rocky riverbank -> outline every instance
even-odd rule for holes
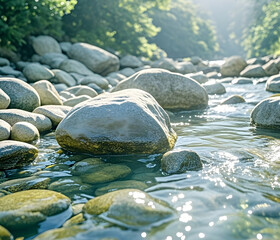
[[[64,226],[39,235],[36,239],[64,239],[71,237],[78,239],[78,234],[92,231],[92,226],[97,228],[102,225],[105,230],[111,223],[129,229],[151,228],[172,220],[176,215],[176,210],[163,201],[153,198],[143,191],[148,185],[136,179],[122,180],[131,174],[131,168],[124,164],[108,163],[98,156],[120,154],[124,155],[147,154],[160,154],[162,174],[173,174],[202,169],[203,164],[197,153],[187,150],[171,151],[176,142],[177,135],[169,121],[174,112],[205,109],[208,105],[209,95],[221,95],[226,93],[225,82],[233,85],[266,83],[266,90],[275,93],[280,92],[280,57],[267,56],[263,58],[246,60],[236,56],[229,58],[222,64],[214,64],[196,57],[187,61],[164,58],[153,62],[133,56],[118,57],[104,50],[88,44],[80,43],[73,44],[64,42],[60,43],[48,36],[40,36],[33,39],[32,44],[35,53],[29,62],[17,61],[11,62],[6,58],[0,58],[0,173],[1,177],[0,190],[0,236],[4,239],[12,239],[12,235],[21,236],[20,232],[25,228],[39,229],[39,225],[48,221],[50,217],[62,214],[61,222],[54,227]],[[69,166],[73,181],[71,187],[77,186],[85,192],[97,184],[110,183],[96,190],[97,197],[80,206],[70,203],[74,200],[58,192],[69,183],[62,180],[53,181],[40,170],[34,176],[8,180],[8,171],[31,165],[38,156],[40,137],[50,133],[55,133],[57,142],[62,148],[63,154],[84,153],[91,155],[81,158],[77,157]],[[251,113],[251,123],[258,127],[279,129],[279,109],[280,96],[276,94],[258,103]],[[234,95],[218,102],[218,104],[239,104],[247,101],[242,96]]]

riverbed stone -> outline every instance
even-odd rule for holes
[[[70,98],[63,102],[64,105],[67,106],[73,107],[92,98],[87,95],[80,95],[82,96],[78,96],[76,97]]]
[[[123,81],[118,84],[112,91],[113,92],[119,91],[125,89],[135,88],[143,90],[151,94],[163,108],[168,109],[184,109],[186,110],[203,108],[208,105],[208,95],[206,91],[200,84],[195,81],[180,74],[161,69],[147,69],[136,73],[130,77]]]
[[[47,105],[45,106],[41,106],[37,108],[32,112],[34,113],[41,114],[45,116],[51,120],[53,128],[55,128],[65,117],[72,108],[73,107],[68,106],[52,105]]]
[[[38,94],[33,87],[23,81],[19,79],[13,78],[0,78],[0,88],[9,96],[10,100],[9,108],[21,109],[24,110],[29,111],[33,111],[36,107],[40,106],[40,98]]]
[[[196,71],[196,67],[190,62],[179,62],[175,64],[176,68],[176,72],[183,74],[195,73]]]
[[[105,76],[111,72],[113,72],[118,71],[120,63],[118,57],[100,48],[90,44],[84,43],[76,43],[71,46],[71,47],[68,52],[68,55],[72,58],[84,64],[88,68],[92,71],[101,75]]]
[[[10,66],[2,66],[4,67],[0,67],[0,74],[5,75],[11,75],[15,77],[18,77],[23,74],[19,71],[15,70]]]
[[[127,77],[128,77],[134,74],[135,72],[135,70],[131,68],[127,67],[122,69],[118,72],[121,74]]]
[[[115,181],[106,186],[98,188],[95,192],[95,195],[99,196],[104,194],[110,192],[122,189],[129,189],[133,188],[135,189],[144,190],[149,187],[148,186],[148,185],[143,182],[134,180],[127,180],[125,181]]]
[[[273,92],[280,92],[280,74],[272,76],[267,80],[266,85],[266,91]]]
[[[33,83],[40,80],[49,80],[53,78],[54,78],[54,73],[50,70],[44,66],[38,63],[31,63],[24,68],[23,71],[24,76],[29,80],[27,81]]]
[[[0,198],[0,209],[1,213],[0,220],[0,224],[9,229],[18,229],[27,228],[39,223],[45,220],[47,216],[55,215],[64,211],[70,206],[70,199],[62,194],[53,191],[47,190],[43,190],[28,190],[14,193]]]
[[[9,66],[10,65],[10,61],[8,59],[0,57],[0,64],[1,68],[3,66]]]
[[[53,84],[58,93],[60,93],[62,91],[66,90],[68,88],[66,84],[62,83],[58,84]]]
[[[225,60],[225,62],[221,67],[220,71],[223,77],[230,77],[239,76],[240,73],[247,65],[246,61],[240,56],[233,56],[229,58]]]
[[[100,88],[104,89],[108,89],[109,85],[108,80],[103,77],[97,74],[93,74],[95,75],[87,76],[85,77],[80,80],[80,84],[83,85],[87,85],[92,83],[97,84]]]
[[[2,226],[0,226],[0,239],[3,240],[12,240],[14,239],[10,232],[5,228]]]
[[[251,123],[257,127],[263,128],[267,128],[280,129],[280,124],[279,120],[280,116],[280,97],[277,93],[277,95],[263,100],[255,106],[251,113]]]
[[[41,105],[61,105],[63,104],[57,91],[53,85],[52,84],[52,83],[46,80],[43,80],[39,81],[34,84],[33,83],[33,88],[36,90],[40,97],[41,103]]]
[[[176,72],[177,70],[176,64],[174,60],[170,58],[163,58],[161,59],[160,59],[152,63],[151,66],[153,68],[163,69],[167,70],[171,72]]]
[[[127,68],[125,67],[133,68],[137,68],[143,66],[143,63],[135,56],[129,55],[127,55],[123,57],[120,60],[120,64],[121,68]]]
[[[267,75],[262,66],[260,65],[250,65],[246,67],[240,74],[240,76],[244,77],[248,77],[257,78],[268,76]]]
[[[202,167],[202,163],[198,154],[195,152],[187,150],[174,150],[168,152],[164,154],[161,160],[161,167],[163,171],[169,174],[182,173],[188,171],[200,170]]]
[[[39,139],[40,135],[38,130],[33,124],[26,122],[17,122],[12,126],[11,133],[11,140],[30,143],[34,141]]]
[[[50,178],[47,178],[32,176],[30,177],[21,178],[10,180],[9,180],[0,184],[0,189],[2,189],[10,192],[13,193],[26,190],[33,189],[45,189],[47,188],[50,181]]]
[[[58,69],[53,69],[52,71],[55,75],[56,82],[60,83],[64,83],[65,84],[69,87],[75,86],[76,84],[76,80],[68,73],[62,70]]]
[[[253,84],[253,83],[252,79],[248,78],[241,77],[237,78],[236,78],[231,81],[232,84]]]
[[[106,219],[110,221],[110,219],[117,224],[123,226],[140,227],[155,224],[160,221],[169,220],[174,215],[174,211],[164,202],[156,199],[144,192],[136,189],[127,189],[123,190],[120,190],[108,193],[96,198],[92,199],[86,203],[83,209],[84,212],[91,215],[98,215],[102,218],[103,215],[106,215]]]
[[[1,110],[0,113],[0,119],[1,119],[7,122],[12,126],[16,123],[19,122],[28,122],[32,124],[41,132],[50,130],[52,128],[52,124],[50,119],[45,116],[40,114],[32,113],[23,110],[15,109],[7,109],[5,110]]]
[[[268,76],[272,76],[280,73],[279,72],[279,71],[276,64],[275,64],[274,60],[272,60],[270,61],[264,65],[262,66],[267,75]]]
[[[49,36],[46,36],[42,35],[32,39],[32,45],[35,51],[38,55],[42,56],[47,53],[61,53],[61,49],[57,41],[53,38]]]
[[[5,121],[0,119],[0,141],[1,141],[9,139],[10,135],[11,128],[10,124]]]
[[[31,162],[37,157],[38,153],[38,149],[32,145],[29,144],[10,140],[0,141],[0,169],[3,170],[11,169],[21,167],[27,165]]]
[[[208,81],[208,77],[204,74],[201,72],[197,72],[199,73],[192,73],[184,75],[186,76],[186,77],[194,79],[196,81],[201,84],[206,83]]]
[[[205,88],[206,92],[210,95],[213,95],[218,94],[218,95],[226,93],[226,90],[223,84],[215,81],[210,81],[204,84],[201,85]]]
[[[4,109],[8,108],[9,105],[11,100],[10,101],[10,97],[0,88],[0,109]]]
[[[220,103],[222,104],[220,105],[231,104],[235,104],[242,103],[246,102],[244,98],[242,96],[236,95],[234,95],[229,97]]]
[[[82,63],[73,59],[67,59],[60,63],[59,69],[63,70],[68,73],[77,73],[85,76],[94,74]]]
[[[115,79],[119,81],[121,81],[127,78],[127,77],[119,72],[113,72],[109,74],[108,73],[107,77],[110,77]]]
[[[40,58],[40,62],[43,64],[47,65],[54,69],[59,68],[60,64],[65,60],[69,58],[65,55],[61,53],[46,53]]]
[[[109,94],[103,94],[85,102],[80,104],[71,110],[68,114],[58,126],[56,130],[56,138],[59,144],[64,148],[74,151],[88,152],[95,154],[118,154],[141,153],[151,153],[162,152],[168,150],[174,146],[177,136],[171,127],[169,117],[150,94],[140,90],[135,89],[131,89]],[[73,128],[74,125],[78,127]]]

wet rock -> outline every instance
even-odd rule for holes
[[[43,36],[43,35],[32,39],[32,45],[36,53],[42,56],[47,53],[61,53],[61,50],[59,45],[57,41],[53,38],[49,36]]]
[[[30,123],[26,122],[17,122],[12,126],[11,133],[11,140],[30,143],[34,141],[39,139],[40,135],[38,130],[35,126]]]
[[[14,239],[10,232],[2,226],[0,226],[0,239],[3,240],[12,240]]]
[[[235,104],[242,103],[246,102],[244,98],[242,96],[236,95],[234,95],[229,97],[220,103],[222,104],[220,105],[231,104]]]
[[[208,94],[211,95],[218,94],[222,94],[226,93],[226,90],[223,84],[222,83],[210,81],[211,82],[208,82],[204,84],[201,85],[205,88],[205,89]]]
[[[225,60],[225,62],[221,67],[220,71],[223,77],[230,77],[239,76],[240,73],[247,65],[246,61],[241,57],[239,56],[233,56],[229,58]]]
[[[39,223],[45,220],[47,216],[51,216],[62,212],[66,210],[70,205],[70,199],[62,194],[53,191],[47,190],[28,190],[11,194],[0,198],[0,209],[1,213],[0,220],[0,224],[9,229],[18,229],[27,228]]]
[[[81,103],[90,99],[93,99],[87,95],[82,95],[80,96],[71,98],[63,102],[64,105],[67,106],[73,107],[80,103]]]
[[[28,84],[21,80],[14,78],[0,78],[0,87],[10,98],[10,103],[9,108],[21,109],[24,110],[29,111],[33,111],[36,107],[40,106],[40,98],[37,92]]]
[[[15,109],[9,109],[5,110],[1,110],[0,113],[0,119],[1,119],[7,122],[12,126],[16,123],[19,122],[27,122],[32,124],[41,132],[50,130],[52,128],[52,124],[49,118],[45,117],[44,115],[33,113],[28,112],[23,110]]]
[[[185,76],[193,79],[199,83],[202,84],[207,82],[208,81],[208,77],[204,74],[201,72],[196,73],[186,74]]]
[[[69,87],[75,86],[76,85],[76,81],[71,75],[66,72],[62,70],[57,69],[53,69],[52,71],[55,75],[55,78],[58,83],[63,83],[67,85]]]
[[[240,74],[240,76],[245,77],[249,77],[258,78],[267,76],[267,75],[262,66],[260,65],[250,65],[246,67]]]
[[[99,188],[95,191],[95,195],[100,196],[98,195],[102,195],[106,193],[122,189],[129,189],[133,188],[135,189],[144,190],[149,187],[148,186],[148,185],[142,182],[134,180],[129,180],[125,181],[115,181],[104,187]]]
[[[0,184],[0,189],[2,189],[10,192],[13,193],[26,190],[33,189],[46,189],[50,181],[50,179],[48,178],[44,178],[32,176],[32,177],[21,178],[17,179],[9,180],[5,182]]]
[[[47,65],[54,69],[59,68],[60,64],[65,60],[69,58],[65,55],[60,53],[46,53],[40,58],[40,62],[43,64]]]
[[[34,84],[33,83],[33,88],[36,90],[40,97],[41,103],[41,105],[61,105],[63,104],[57,91],[53,85],[49,81],[45,80],[40,80],[42,81],[39,81]]]
[[[134,75],[119,83],[112,91],[113,92],[119,91],[124,89],[135,88],[143,90],[151,94],[158,102],[163,108],[168,109],[183,109],[187,110],[192,109],[197,109],[205,107],[208,105],[208,96],[204,88],[199,84],[195,81],[180,74],[170,72],[165,70],[159,69],[149,69],[147,70],[143,70],[134,74]]]
[[[161,160],[161,167],[163,171],[169,174],[180,173],[186,172],[187,171],[200,170],[202,167],[202,163],[198,154],[192,151],[184,150],[173,150],[175,151],[170,151],[164,154]]]
[[[5,121],[0,119],[0,141],[1,141],[9,139],[10,135],[11,128],[10,124],[9,124]]]
[[[0,64],[1,68],[3,66],[9,66],[10,64],[9,60],[5,58],[0,57]]]
[[[37,157],[38,153],[38,149],[35,147],[29,144],[10,140],[0,141],[0,169],[3,170],[16,168],[21,167],[27,165],[31,162]]]
[[[72,108],[72,107],[67,106],[53,105],[45,105],[47,106],[42,106],[35,109],[33,112],[34,113],[40,114],[45,116],[51,120],[53,128],[55,128],[65,117]]]
[[[107,89],[109,85],[108,81],[106,80],[108,79],[106,79],[101,76],[97,74],[93,74],[95,75],[87,76],[85,77],[80,80],[80,84],[83,85],[87,85],[91,83],[97,84],[100,88],[105,89]]]
[[[125,56],[120,59],[120,64],[121,68],[125,68],[127,67],[131,68],[135,68],[143,66],[143,63],[136,57],[131,55],[127,55]]]
[[[31,63],[24,68],[23,71],[24,76],[28,79],[28,81],[32,83],[41,80],[49,80],[53,78],[54,78],[54,73],[50,70],[44,66],[37,63]]]
[[[105,220],[110,221],[122,226],[138,227],[156,224],[163,221],[170,220],[174,213],[172,209],[168,207],[165,203],[153,198],[146,193],[139,190],[133,189],[127,189],[125,190],[120,190],[109,193],[96,198],[92,199],[86,203],[83,209],[85,213],[92,215],[98,215],[102,218],[104,215]]]
[[[266,128],[273,128],[280,129],[280,124],[279,120],[280,116],[280,96],[276,95],[266,99],[257,104],[254,108],[251,113],[251,123],[257,127]]]
[[[234,84],[251,84],[254,82],[252,80],[248,78],[244,78],[240,77],[240,78],[233,79],[231,83]]]
[[[84,64],[92,71],[96,73],[100,74],[104,76],[112,72],[118,71],[119,67],[119,59],[114,55],[98,47],[85,43],[77,43],[73,44],[68,52],[68,55],[72,58],[83,63]]]
[[[9,105],[11,100],[10,101],[10,97],[0,88],[0,109],[4,109],[8,108]]]
[[[280,74],[272,76],[267,80],[266,85],[266,91],[275,92],[280,92]]]
[[[83,64],[82,63],[72,59],[66,59],[60,64],[59,69],[63,70],[68,73],[77,73],[85,76],[88,75],[92,75],[93,73]]]
[[[274,60],[272,60],[270,61],[264,65],[262,66],[267,76],[272,76],[280,73],[279,72],[279,71],[276,64],[275,64]]]
[[[85,220],[86,222],[86,220],[83,215],[84,214],[80,213],[79,214],[73,217],[66,221],[63,225],[63,227],[69,227],[77,225],[83,223]],[[84,207],[84,204],[83,205]]]
[[[172,148],[176,140],[176,134],[171,127],[168,115],[158,104],[151,95],[143,91],[135,89],[130,89],[111,94],[104,94],[87,101],[72,109],[65,118],[58,126],[56,130],[56,137],[59,144],[64,148],[74,151],[89,152],[95,154],[110,154],[151,153],[162,152]],[[72,126],[78,126],[74,129]]]

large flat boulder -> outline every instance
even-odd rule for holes
[[[188,110],[193,109],[197,109],[205,107],[208,105],[208,95],[205,89],[198,83],[192,79],[177,73],[173,73],[167,70],[159,69],[148,69],[137,72],[133,75],[125,80],[120,82],[111,92],[116,92],[125,89],[135,88],[143,90],[151,94],[163,108],[168,109],[183,109]]]
[[[58,126],[56,130],[56,138],[61,147],[73,151],[88,152],[94,154],[114,154],[151,153],[165,152],[174,146],[176,139],[176,134],[172,128],[167,114],[150,94],[140,90],[134,89],[130,89],[111,94],[104,94],[84,102],[78,105],[71,110]]]

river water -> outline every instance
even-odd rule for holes
[[[199,171],[190,171],[183,174],[165,175],[160,170],[160,155],[103,157],[106,162],[123,164],[131,167],[132,173],[125,180],[133,179],[145,182],[149,186],[145,191],[151,195],[168,203],[177,213],[175,218],[170,221],[148,229],[133,230],[120,228],[113,226],[104,230],[96,229],[91,235],[81,236],[76,239],[100,239],[100,236],[120,239],[185,240],[210,239],[208,240],[280,239],[280,142],[280,131],[272,130],[257,129],[250,125],[250,112],[257,103],[272,94],[265,91],[264,83],[239,85],[224,84],[227,94],[210,96],[208,109],[197,111],[174,112],[171,116],[172,125],[178,135],[178,140],[174,149],[189,149],[195,151],[200,156],[203,163],[203,169]],[[55,140],[54,132],[41,137],[39,158],[32,165],[21,169],[8,171],[10,179],[30,176],[37,174],[51,178],[52,182],[60,180],[69,181],[73,179],[70,168],[76,161],[87,156],[72,155],[62,152]],[[97,188],[108,184],[101,184],[83,188],[82,184],[77,183],[71,187],[61,188],[61,193],[69,196],[74,203],[84,203],[94,196]],[[59,227],[70,214],[56,217],[56,221],[50,221],[41,225],[36,231],[26,233],[20,232],[19,236],[25,235],[29,240],[39,233],[51,228]],[[246,103],[231,105],[218,105],[222,100],[234,94],[242,95],[246,99]]]

